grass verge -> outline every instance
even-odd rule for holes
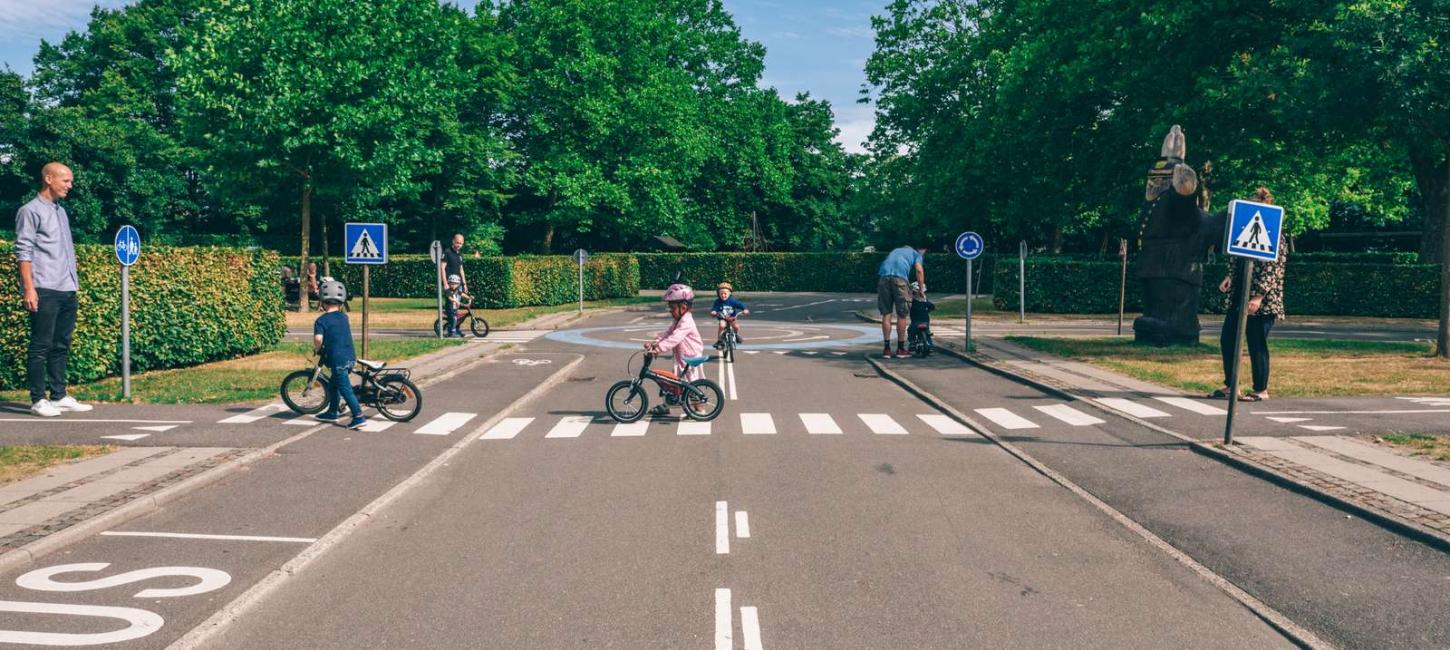
[[[369,301],[369,328],[431,331],[438,316],[436,299],[396,298],[374,298]],[[488,322],[492,328],[507,328],[543,315],[573,311],[578,309],[577,302],[561,305],[526,307],[503,309],[482,309],[478,311]],[[658,298],[639,296],[584,302],[585,309],[605,308],[657,302]],[[286,312],[287,325],[289,329],[309,329],[319,313],[314,311],[309,313]],[[355,332],[361,329],[361,300],[354,300],[349,315],[352,328]]]
[[[132,377],[133,403],[236,403],[275,397],[282,377],[293,370],[310,366],[314,362],[310,342],[285,342],[270,351],[256,355],[186,368],[141,373]],[[393,364],[444,348],[463,344],[462,340],[420,338],[416,339],[376,339],[370,342],[369,356]],[[97,382],[71,387],[68,392],[81,401],[98,402],[123,402],[120,378],[109,378]],[[0,399],[29,403],[26,391],[6,391],[0,394]]]
[[[1363,341],[1270,339],[1271,367],[1270,395],[1280,396],[1353,396],[1443,394],[1450,392],[1450,364],[1431,355],[1431,346],[1427,343]],[[1081,338],[1007,337],[1009,341],[1042,352],[1075,359],[1146,381],[1195,393],[1207,393],[1219,387],[1222,376],[1222,362],[1218,346],[1205,344],[1159,348],[1140,346],[1121,338]],[[1246,353],[1241,364],[1241,378],[1249,377],[1249,365]]]
[[[23,445],[19,446],[0,446],[0,485],[16,482],[37,474],[52,466],[67,462],[110,453],[115,447],[101,445]]]
[[[1450,462],[1450,436],[1439,436],[1422,433],[1402,433],[1379,436],[1376,440],[1406,452],[1411,456],[1426,457],[1445,462]]]

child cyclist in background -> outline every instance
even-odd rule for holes
[[[447,279],[448,288],[445,294],[447,300],[446,315],[446,324],[447,328],[444,333],[444,337],[455,337],[462,338],[461,325],[458,313],[461,305],[467,301],[471,301],[473,297],[463,292],[461,276],[456,275],[449,275]]]
[[[675,374],[681,379],[687,382],[700,378],[701,372],[698,367],[689,367],[685,360],[703,355],[703,342],[690,311],[695,296],[693,291],[689,286],[677,283],[670,286],[661,298],[669,304],[670,315],[675,320],[669,329],[659,335],[652,341],[643,345],[646,351],[656,354],[663,352],[673,352]],[[661,403],[650,412],[656,416],[668,416],[669,410],[667,405]]]
[[[717,297],[711,308],[710,315],[719,319],[719,324],[716,341],[713,347],[720,350],[723,346],[722,340],[726,325],[731,327],[736,335],[736,342],[743,344],[744,340],[740,337],[738,322],[730,319],[750,313],[745,304],[737,298],[732,296],[733,286],[728,282],[721,282],[717,287]]]
[[[340,309],[346,298],[346,290],[342,283],[331,278],[324,278],[319,285],[319,300],[325,312],[316,319],[314,326],[314,353],[322,356],[322,362],[331,372],[327,388],[328,406],[324,413],[315,416],[319,421],[336,422],[340,419],[339,403],[340,399],[346,402],[353,416],[345,428],[352,430],[358,429],[367,423],[351,385],[350,372],[356,358],[348,318]]]

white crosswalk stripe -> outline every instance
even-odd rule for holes
[[[514,418],[506,418],[498,422],[479,438],[482,440],[502,440],[513,439],[529,425],[535,419],[531,417],[516,417]]]
[[[741,420],[742,432],[745,434],[776,434],[777,432],[773,418],[770,413],[742,413],[740,416]]]
[[[219,421],[222,424],[249,424],[271,416],[275,414],[289,410],[287,406],[281,403],[273,403],[257,408],[245,413],[229,417]]]
[[[365,432],[382,432],[388,430],[397,423],[393,421],[384,419],[370,419],[368,422],[357,430]]]
[[[867,426],[873,433],[881,435],[906,435],[908,431],[887,414],[856,414]]]
[[[801,413],[799,416],[808,434],[842,434],[842,431],[835,421],[829,414],[821,413]]]
[[[446,412],[418,429],[413,433],[423,435],[448,435],[479,415],[475,413],[457,412]]]
[[[1034,408],[1067,424],[1074,426],[1085,426],[1105,423],[1102,419],[1081,412],[1065,404],[1055,404],[1051,405],[1035,406]]]
[[[545,436],[545,438],[575,438],[579,437],[593,420],[591,416],[567,416],[560,420]]]
[[[1161,402],[1196,413],[1204,415],[1226,415],[1227,411],[1224,409],[1201,401],[1183,397],[1170,397],[1158,396],[1153,398]]]
[[[611,433],[611,437],[639,437],[645,435],[649,424],[649,420],[641,420],[631,423],[622,423],[616,424]]]
[[[1097,398],[1096,401],[1104,405],[1132,416],[1142,418],[1153,418],[1170,417],[1170,414],[1126,399],[1118,398]]]
[[[945,415],[939,414],[919,414],[917,417],[935,430],[941,435],[946,436],[972,436],[977,434],[963,424]]]
[[[677,430],[677,435],[684,436],[710,435],[711,431],[711,422],[707,421],[702,422],[686,419],[682,419],[679,424]]]
[[[1019,416],[1005,408],[983,408],[975,410],[976,412],[1004,429],[1014,430],[1023,429],[1039,428],[1039,425]]]

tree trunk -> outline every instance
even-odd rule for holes
[[[1446,162],[1442,164],[1440,208],[1440,250],[1439,261],[1441,266],[1440,281],[1440,316],[1437,337],[1437,355],[1444,359],[1450,359],[1450,156],[1447,156]]]
[[[303,282],[300,304],[300,311],[305,312],[309,311],[307,291],[308,291],[308,278],[306,274],[308,259],[311,211],[310,203],[312,190],[309,180],[304,180],[301,209],[301,238],[300,251],[299,274]]]
[[[554,224],[548,224],[542,243],[542,254],[550,254],[552,251],[552,247],[556,229]]]
[[[320,219],[322,243],[323,267],[323,276],[331,276],[330,269],[330,265],[328,224],[328,219],[325,213]]]
[[[1063,232],[1061,227],[1054,227],[1052,232],[1051,245],[1051,250],[1053,254],[1061,254],[1063,243]]]

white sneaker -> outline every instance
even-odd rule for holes
[[[57,400],[49,402],[53,407],[61,411],[82,412],[92,411],[93,406],[79,402],[71,396],[67,396]]]
[[[31,411],[34,414],[41,417],[56,417],[61,415],[61,411],[48,400],[42,399],[32,404]]]

